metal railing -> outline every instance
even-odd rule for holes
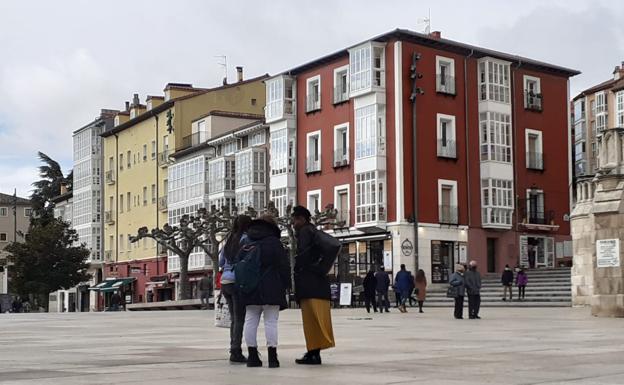
[[[456,95],[455,84],[455,77],[448,75],[442,75],[438,74],[436,77],[436,92],[443,93],[452,95]]]
[[[348,210],[338,210],[336,217],[336,221],[341,224],[344,223],[344,226],[347,227],[350,225],[350,211]]]
[[[158,158],[158,165],[162,167],[165,166],[167,166],[169,162],[169,158],[170,152],[169,150],[165,150],[165,151],[160,152]]]
[[[105,250],[104,253],[104,261],[107,262],[111,262],[113,259],[113,254],[112,250]]]
[[[344,86],[341,84],[335,87],[334,88],[334,92],[333,96],[334,104],[337,104],[348,100],[349,99],[348,92],[348,87]]]
[[[158,200],[158,209],[161,211],[167,211],[168,205],[167,195],[163,195],[165,196],[161,196]]]
[[[309,156],[311,157],[307,157],[306,162],[306,172],[308,173],[317,172],[321,170],[321,157]]]
[[[532,210],[529,208],[525,214],[525,220],[527,224],[533,224],[546,225],[551,223],[554,219],[554,211],[536,210]]]
[[[530,169],[539,170],[543,170],[544,168],[544,164],[543,153],[539,152],[527,152],[526,155],[526,160],[527,168]]]
[[[458,207],[449,205],[439,205],[439,223],[444,224],[458,224]]]
[[[187,148],[199,145],[207,136],[207,133],[203,132],[197,132],[190,135],[183,137],[182,142],[182,148]]]
[[[538,111],[542,111],[542,94],[540,93],[536,93],[528,91],[525,90],[525,109],[533,110]]]
[[[306,112],[310,112],[318,110],[321,108],[320,95],[309,94],[311,95],[307,95],[306,102]]]
[[[444,140],[440,138],[437,142],[437,157],[452,158],[454,159],[457,158],[456,149],[456,141],[448,139]]]
[[[105,176],[106,183],[110,185],[115,183],[115,174],[113,170],[109,170],[111,171],[106,171]]]
[[[334,167],[341,167],[345,166],[349,164],[349,148],[341,148],[334,151],[334,163],[333,161]]]
[[[114,215],[112,210],[110,210],[104,212],[104,220],[106,224],[113,224],[115,223],[114,219]]]

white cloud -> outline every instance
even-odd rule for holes
[[[9,194],[13,194],[15,188],[17,191],[17,195],[26,198],[30,196],[32,188],[31,186],[32,182],[38,179],[38,171],[36,165],[28,166],[22,166],[16,167],[8,166],[4,163],[0,163],[0,193]]]

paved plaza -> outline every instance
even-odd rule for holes
[[[427,309],[425,314],[392,312],[388,314],[369,316],[361,309],[338,310],[333,313],[337,347],[324,354],[325,365],[318,367],[300,367],[292,361],[305,351],[298,310],[281,312],[279,351],[282,369],[233,367],[226,360],[227,330],[213,327],[212,311],[196,311],[42,314],[0,314],[0,384],[297,384],[450,384],[624,384],[624,319],[593,319],[587,309],[545,309],[525,308],[483,309],[483,320],[452,320],[450,308]]]

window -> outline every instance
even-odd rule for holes
[[[307,134],[307,151],[306,172],[316,172],[321,170],[321,131],[315,131]]]
[[[128,250],[130,250],[132,246],[131,238],[131,234],[127,234],[127,246]]]
[[[126,205],[127,205],[126,207],[128,212],[131,211],[131,193],[129,192],[127,192],[127,196]]]
[[[124,157],[123,153],[120,153],[119,156],[119,169],[122,170],[123,170],[124,166]]]
[[[266,204],[266,191],[251,190],[236,194],[236,204],[239,212],[243,213],[247,211],[248,207],[253,207],[257,211],[261,211],[265,208]]]
[[[127,168],[130,169],[131,167],[132,152],[131,151],[127,151]]]
[[[143,150],[142,157],[143,161],[146,162],[148,158],[147,157],[147,144],[144,144],[142,150]]]
[[[496,161],[500,162],[511,163],[512,150],[511,147],[511,132],[510,115],[496,112],[484,112],[480,114],[480,127],[481,161]]]
[[[334,127],[334,167],[339,167],[344,166],[349,164],[349,124],[345,123]]]
[[[8,215],[8,208],[6,207],[0,207],[0,217],[7,217]]]
[[[28,218],[29,217],[31,217],[32,213],[32,209],[30,208],[24,208],[24,216]]]
[[[525,217],[527,223],[534,224],[546,224],[546,219],[544,205],[544,194],[542,190],[533,189],[529,189],[526,191],[527,201]]]
[[[582,119],[585,119],[585,99],[581,99],[574,102],[574,121],[576,122]],[[592,101],[592,113],[594,113],[595,105],[594,101]]]
[[[237,150],[238,152],[238,141],[236,140],[225,143],[223,146],[223,154],[227,156],[228,155],[234,154]]]
[[[349,220],[350,218],[349,211],[350,213],[350,202],[349,195],[350,187],[347,183],[347,185],[334,186],[334,206],[337,211],[337,220],[344,223],[345,226],[349,226],[350,222]]]
[[[350,76],[350,92],[354,93],[368,89],[371,87],[371,45],[368,44],[362,47],[356,48],[350,51],[350,66],[349,70]]]
[[[198,156],[193,158],[173,164],[168,170],[168,190],[166,190],[168,204],[174,204],[188,200],[202,197],[205,193],[205,182],[207,166],[205,156]]]
[[[307,207],[310,211],[313,215],[316,211],[321,211],[322,206],[321,205],[321,190],[315,190],[311,191],[307,191]]]
[[[356,154],[355,158],[359,159],[372,156],[385,155],[385,106],[373,104],[368,106],[362,107],[355,110],[355,150]]]
[[[292,173],[292,164],[294,164],[293,160],[289,156],[288,128],[284,128],[273,132],[270,137],[271,143],[270,151],[271,155],[271,171],[272,175],[278,175],[285,174],[287,171]]]
[[[147,206],[148,201],[147,198],[147,188],[145,185],[143,188],[143,192],[142,196],[143,200],[143,206]]]
[[[263,131],[259,132],[257,132],[250,135],[249,140],[249,145],[252,146],[264,145],[265,143],[266,137],[266,133]]]
[[[527,129],[525,130],[526,162],[526,166],[528,169],[541,170],[543,169],[543,161],[542,138],[542,132],[537,130]]]
[[[154,141],[151,141],[151,158],[152,160],[156,159],[156,141],[152,140]]]
[[[225,190],[230,191],[235,189],[235,180],[236,176],[235,172],[236,168],[236,162],[231,158],[218,158],[220,159],[213,160],[209,162],[209,181],[208,185],[210,194],[222,192]]]
[[[266,177],[266,155],[264,150],[259,149],[257,150],[250,150],[237,153],[235,157],[237,171],[236,174],[236,187],[242,187],[253,183],[256,184],[264,184]]]
[[[455,125],[456,119],[454,115],[437,114],[437,153],[438,157],[451,158],[456,158],[456,129]]]
[[[210,207],[214,206],[216,208],[226,208],[231,212],[233,212],[236,207],[236,202],[235,198],[228,197],[224,197],[222,198],[214,199],[209,202]]]
[[[386,221],[385,212],[385,174],[378,171],[371,171],[363,173],[356,174],[356,199],[355,203],[356,209],[356,223],[360,224],[369,222]]]
[[[457,181],[438,179],[438,201],[439,223],[448,224],[458,224],[458,210],[457,187]]]
[[[508,180],[494,179],[491,178],[487,179],[482,179],[482,205],[483,209],[482,218],[483,225],[490,225],[507,227],[511,225],[513,209],[513,194],[512,181]]]
[[[7,233],[0,233],[0,242],[8,242],[8,240]]]
[[[266,81],[266,107],[265,112],[267,121],[268,120],[280,118],[285,114],[294,114],[294,83],[291,78],[279,77]]]
[[[271,191],[271,199],[275,205],[275,207],[278,211],[278,215],[285,215],[288,204],[294,203],[288,199],[288,188],[281,188],[279,189],[275,189]]]
[[[480,100],[487,100],[510,104],[510,72],[509,65],[497,62],[487,60],[479,62],[479,78]]]
[[[320,110],[321,106],[321,81],[320,74],[311,78],[307,79],[306,84],[306,93],[307,97],[306,102],[306,112],[310,112]]]
[[[122,214],[124,211],[124,196],[125,195],[121,194],[119,196],[119,210]]]
[[[616,92],[616,127],[623,128],[624,128],[624,90]]]
[[[156,203],[157,199],[156,192],[156,186],[157,185],[153,184],[151,186],[151,202],[152,204]]]
[[[602,133],[606,128],[607,130],[607,115],[603,113],[596,115],[596,129],[597,133]]]
[[[575,161],[580,161],[584,159],[585,159],[585,154],[586,148],[585,141],[581,141],[583,142],[576,143],[575,146]]]
[[[604,91],[602,91],[595,94],[596,108],[596,114],[606,113],[607,111],[607,100],[606,95]]]
[[[348,65],[334,69],[334,104],[340,103],[348,100],[349,95],[348,86]]]
[[[124,238],[123,234],[120,234],[119,237],[119,245],[120,251],[123,251],[124,249]]]
[[[524,92],[525,96],[524,101],[524,105],[525,109],[529,109],[541,111],[542,107],[542,97],[540,83],[540,79],[536,77],[528,76],[525,75],[523,78],[524,82]]]
[[[454,59],[440,56],[436,56],[436,91],[442,93],[451,94],[455,95],[455,80],[454,63]]]

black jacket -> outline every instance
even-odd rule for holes
[[[295,294],[298,301],[302,299],[320,299],[331,300],[330,282],[327,276],[333,265],[341,246],[335,247],[324,247],[317,242],[316,235],[317,230],[312,224],[307,224],[297,232],[297,254],[295,264]]]
[[[513,285],[514,277],[513,271],[509,269],[506,269],[502,274],[501,281],[503,285],[508,286]]]
[[[281,310],[287,308],[286,292],[291,286],[289,257],[280,240],[280,231],[278,227],[270,223],[263,220],[253,220],[247,232],[250,241],[257,243],[260,248],[261,270],[261,278],[257,288],[253,293],[247,295],[243,295],[243,301],[245,305],[279,305]]]
[[[374,273],[369,271],[363,281],[364,294],[370,297],[374,297],[376,291],[377,281]]]

